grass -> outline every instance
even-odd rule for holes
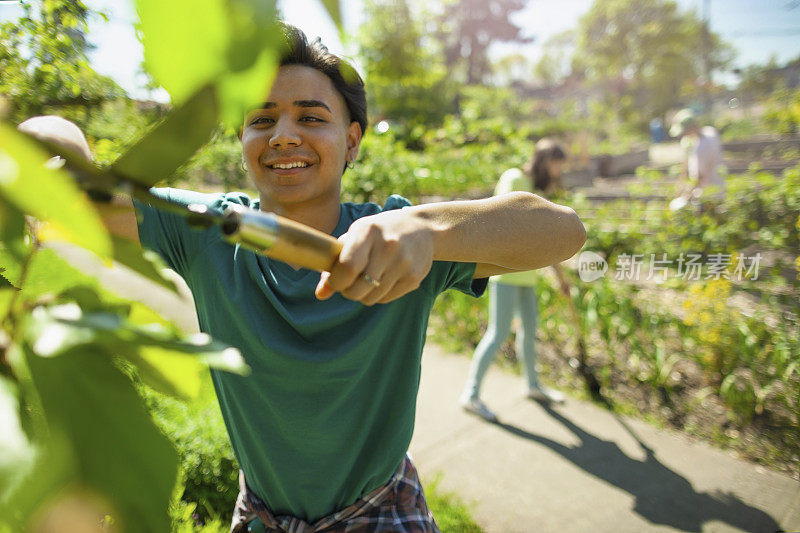
[[[480,533],[484,530],[475,522],[468,506],[461,501],[455,494],[439,491],[438,486],[442,475],[438,475],[433,481],[424,487],[428,504],[440,529],[444,533],[450,532],[455,533]]]

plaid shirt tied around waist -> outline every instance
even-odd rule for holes
[[[346,508],[321,518],[312,524],[293,516],[275,516],[247,485],[242,471],[239,476],[240,490],[234,511],[231,533],[247,533],[249,524],[257,518],[263,523],[265,532],[292,533],[304,533],[321,532],[330,533],[381,532],[414,533],[440,533],[427,503],[417,472],[410,458],[406,456],[388,482],[363,496]]]

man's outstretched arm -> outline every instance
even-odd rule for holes
[[[534,194],[522,192],[515,192],[486,199],[473,201],[450,202],[440,205],[432,204],[409,208],[418,211],[419,216],[427,218],[436,225],[434,260],[442,260],[477,263],[475,279],[513,271],[533,270],[561,262],[573,256],[585,244],[586,234],[583,225],[575,211],[568,207],[556,204]]]
[[[516,192],[481,200],[432,203],[385,212],[357,220],[341,238],[343,249],[330,274],[323,274],[317,289],[317,297],[326,298],[336,292],[369,305],[392,301],[417,288],[429,271],[434,260],[440,260],[477,263],[475,278],[516,271],[532,270],[560,262],[574,255],[585,242],[586,234],[580,219],[571,208],[555,204],[531,193]]]
[[[134,205],[131,198],[125,195],[115,195],[109,202],[93,202],[97,210],[103,223],[111,234],[117,236],[130,240],[138,244],[140,244],[138,228]]]

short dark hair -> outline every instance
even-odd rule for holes
[[[294,26],[281,22],[280,29],[283,33],[283,42],[280,59],[280,66],[293,65],[299,65],[311,67],[325,74],[332,82],[334,86],[344,99],[350,115],[350,120],[358,122],[361,127],[362,134],[366,133],[367,123],[367,104],[365,86],[364,82],[353,66],[346,61],[329,51],[319,38],[310,43],[303,31]]]

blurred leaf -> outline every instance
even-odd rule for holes
[[[0,495],[0,531],[30,531],[29,523],[32,515],[38,515],[42,510],[43,503],[49,504],[56,495],[63,494],[65,488],[74,477],[75,467],[75,460],[72,453],[72,446],[63,433],[56,428],[43,431],[36,439],[35,457],[30,469],[24,475],[21,481],[15,485],[7,495]],[[37,403],[35,416],[39,418],[39,423],[44,425],[40,408]],[[9,530],[3,530],[2,525],[9,525]]]
[[[110,239],[95,210],[85,195],[78,190],[69,174],[64,171],[45,168],[45,163],[50,157],[25,136],[6,124],[0,124],[0,196],[20,211],[51,224],[54,233],[60,237],[89,249],[101,257],[109,257],[111,250]]]
[[[146,67],[158,84],[168,91],[174,104],[179,104],[185,101],[199,88],[226,70],[226,57],[231,36],[228,24],[227,2],[223,0],[173,0],[169,2],[158,0],[137,0]]]
[[[280,36],[277,30],[277,14],[274,0],[206,0],[202,1],[176,0],[167,4],[154,0],[138,0],[146,64],[154,77],[170,94],[174,103],[180,104],[201,87],[211,82],[217,83],[220,118],[229,126],[240,126],[246,111],[264,101],[274,75],[276,51]]]
[[[342,25],[341,12],[339,0],[321,0],[321,2],[328,13],[338,28],[341,29]]]
[[[14,290],[15,286],[0,272],[0,320],[7,316],[10,305],[14,298]],[[0,254],[0,259],[2,259],[2,254]]]
[[[5,501],[13,488],[32,466],[34,457],[34,450],[21,426],[18,388],[15,383],[0,374],[0,502]]]
[[[119,303],[115,302],[104,301],[99,293],[100,289],[94,286],[86,285],[78,285],[69,288],[59,294],[57,300],[60,303],[66,303],[73,302],[78,304],[83,313],[90,312],[104,312],[124,316],[130,313],[131,308],[131,304],[127,302],[123,302]]]
[[[18,261],[22,261],[27,252],[27,247],[24,242],[25,232],[25,222],[24,215],[14,206],[0,197],[0,249],[5,249]]]
[[[95,279],[79,271],[56,254],[52,249],[45,248],[39,250],[32,258],[24,284],[20,287],[22,291],[22,296],[27,300],[33,300],[49,294],[58,294],[72,287],[83,286],[99,287]],[[19,273],[15,272],[15,276],[11,281],[15,281]]]
[[[217,111],[215,91],[210,85],[206,85],[182,105],[178,106],[163,121],[119,158],[111,167],[110,171],[145,186],[150,186],[161,180],[169,177],[201,147],[206,143],[217,126]]]
[[[228,127],[240,127],[246,113],[266,100],[277,69],[278,48],[282,38],[282,34],[278,25],[278,18],[274,0],[228,0],[228,21],[231,38],[228,46],[226,64],[226,72],[216,80],[221,121]]]
[[[220,101],[220,120],[226,125],[238,128],[242,125],[245,115],[256,106],[260,104],[267,99],[269,90],[277,70],[277,58],[273,48],[267,48],[262,51],[251,69],[238,72],[233,72],[219,79],[217,84]]]
[[[138,245],[127,239],[119,237],[112,236],[113,252],[113,256],[116,261],[173,292],[178,293],[178,289],[174,282],[166,277],[162,274],[163,262],[158,255],[150,250],[144,249]]]
[[[273,48],[278,44],[276,23],[278,18],[275,2],[264,0],[227,0],[228,6],[228,23],[231,29],[231,40],[229,44],[227,60],[227,70],[234,72],[243,71],[252,67],[265,50]]]
[[[154,389],[165,394],[183,399],[189,399],[196,398],[199,394],[201,382],[201,372],[206,369],[195,357],[159,347],[142,347],[138,352],[129,354],[127,359],[134,363],[139,371],[142,379],[145,383]]]
[[[238,350],[224,345],[202,333],[181,341],[177,340],[137,339],[138,345],[134,351],[130,345],[120,353],[139,368],[143,381],[163,393],[185,399],[196,398],[200,385],[200,374],[206,371],[206,365],[221,370],[244,375],[250,372]]]
[[[40,395],[44,417],[54,432],[63,434],[70,444],[74,462],[73,481],[98,493],[114,506],[109,512],[122,529],[130,531],[164,532],[169,530],[168,504],[177,476],[177,454],[168,440],[153,424],[131,382],[113,364],[110,353],[103,352],[99,346],[78,348],[55,358],[42,358],[27,350],[26,357],[33,381]]]
[[[4,268],[0,268],[0,290],[5,289],[19,290],[18,288],[11,283],[8,279],[3,276]]]
[[[82,273],[61,257],[53,249],[43,248],[36,253],[31,262],[22,291],[23,300],[31,301],[50,295],[59,295],[60,302],[77,301],[87,310],[103,309],[122,315],[137,313],[148,323],[157,322],[164,324],[172,324],[143,303],[127,301],[111,292],[104,290],[95,278]],[[19,278],[20,268],[12,264],[8,270],[8,277],[13,284]],[[0,250],[0,264],[7,265],[2,250]],[[2,292],[0,292],[0,310],[2,310]],[[84,296],[88,290],[94,296]],[[98,303],[93,303],[89,298],[94,298]],[[143,323],[141,319],[138,323]]]
[[[76,302],[48,307],[38,307],[32,311],[26,333],[35,354],[45,357],[53,357],[82,346],[98,346],[137,365],[145,382],[162,392],[183,398],[195,397],[199,389],[199,374],[205,370],[204,364],[226,371],[243,374],[249,371],[239,351],[216,341],[206,334],[198,334],[185,338],[180,338],[170,329],[160,324],[134,325],[117,314],[106,311],[85,312]]]

